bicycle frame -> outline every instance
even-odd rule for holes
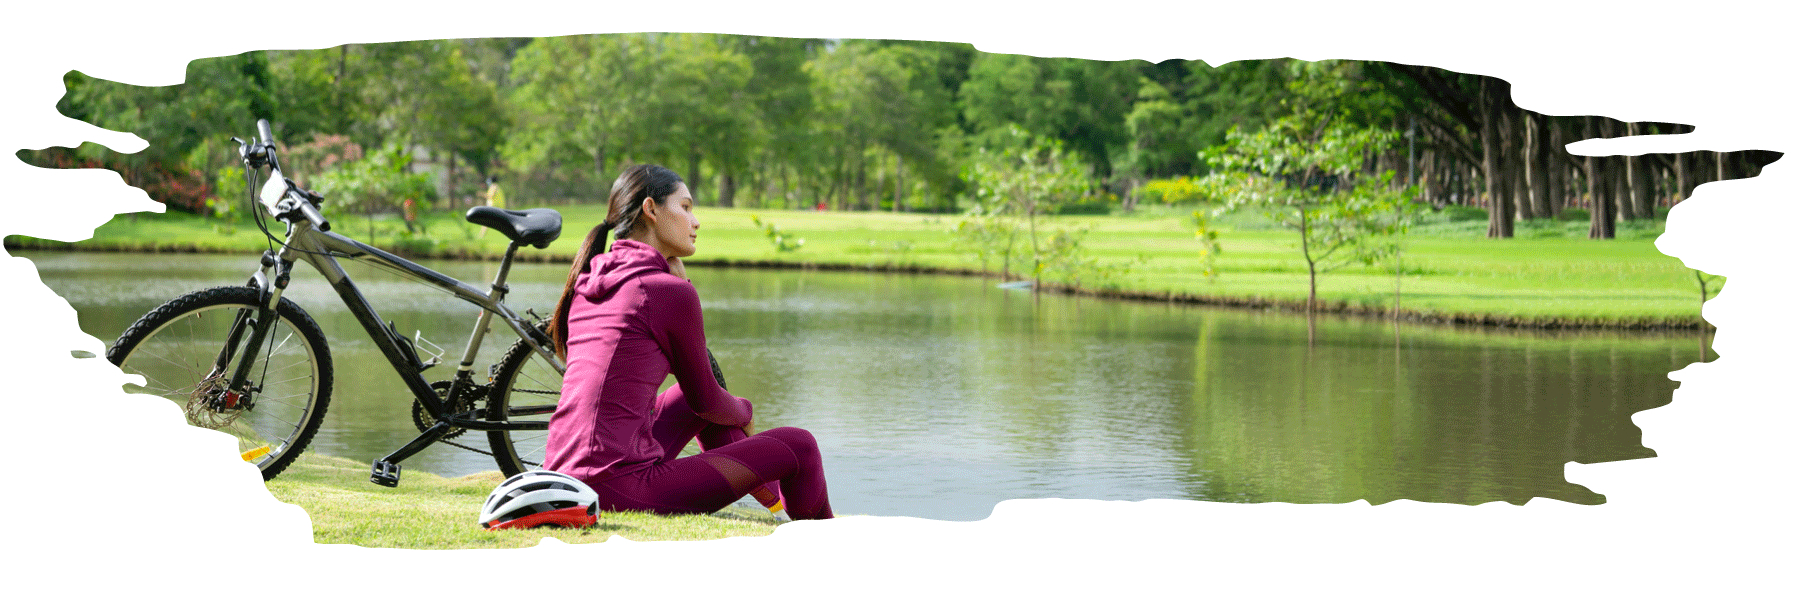
[[[477,353],[495,315],[559,373],[567,367],[554,353],[551,339],[505,305],[506,280],[520,243],[515,240],[508,246],[496,276],[485,293],[475,287],[382,250],[328,230],[329,224],[317,210],[318,195],[303,191],[283,177],[273,148],[271,127],[265,119],[257,122],[264,143],[240,143],[250,190],[256,189],[254,172],[268,165],[270,177],[259,193],[251,191],[252,203],[289,228],[280,250],[264,252],[260,266],[248,283],[259,291],[260,306],[254,311],[241,311],[215,364],[214,376],[222,376],[243,335],[249,336],[239,363],[226,388],[228,398],[235,403],[238,393],[251,394],[261,391],[248,387],[249,367],[276,318],[275,313],[296,261],[304,261],[324,276],[381,351],[417,401],[436,422],[409,443],[372,464],[371,482],[392,487],[398,484],[400,462],[445,437],[454,429],[493,431],[546,430],[547,421],[491,420],[478,416],[478,409],[456,415],[422,374],[432,363],[421,362],[413,344],[384,322],[336,259],[356,260],[413,281],[444,291],[482,309],[456,371],[442,397],[451,400],[462,398],[476,385],[471,373]],[[555,410],[553,405],[508,408],[507,417],[549,414]]]
[[[551,349],[548,339],[543,339],[528,322],[502,303],[509,289],[505,284],[518,244],[510,244],[487,294],[460,281],[387,252],[336,233],[318,230],[301,220],[290,225],[286,244],[252,276],[252,285],[260,289],[267,300],[264,306],[272,309],[286,286],[295,259],[308,263],[328,281],[413,394],[434,418],[453,426],[476,430],[507,430],[544,429],[543,422],[493,422],[468,414],[452,415],[421,373],[428,366],[420,362],[410,342],[386,325],[336,259],[342,256],[452,294],[483,309],[460,360],[449,397],[455,398],[464,386],[473,385],[471,370],[484,337],[495,315],[559,371],[566,367]],[[271,266],[276,270],[275,277],[268,276]]]

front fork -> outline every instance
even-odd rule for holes
[[[250,369],[278,316],[276,308],[291,276],[293,262],[271,252],[264,252],[261,261],[261,268],[253,274],[247,285],[259,289],[259,302],[257,308],[240,310],[207,379],[222,377],[243,342],[237,365],[223,389],[212,401],[217,409],[248,409],[254,406],[254,394],[260,391],[260,386],[249,385]],[[268,274],[271,268],[276,272],[272,280]]]

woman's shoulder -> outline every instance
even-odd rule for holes
[[[637,279],[637,283],[642,287],[646,294],[657,296],[692,297],[697,299],[697,293],[692,283],[687,280],[667,272],[657,272],[644,275]]]

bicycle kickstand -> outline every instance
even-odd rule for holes
[[[373,462],[370,482],[389,487],[397,487],[401,470],[399,462],[416,454],[437,441],[450,430],[451,426],[447,421],[439,421],[401,448],[386,456]]]

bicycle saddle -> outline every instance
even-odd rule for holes
[[[464,218],[469,222],[497,230],[515,243],[531,246],[542,249],[560,236],[562,221],[560,213],[552,209],[507,210],[493,207],[479,206],[468,210]]]

